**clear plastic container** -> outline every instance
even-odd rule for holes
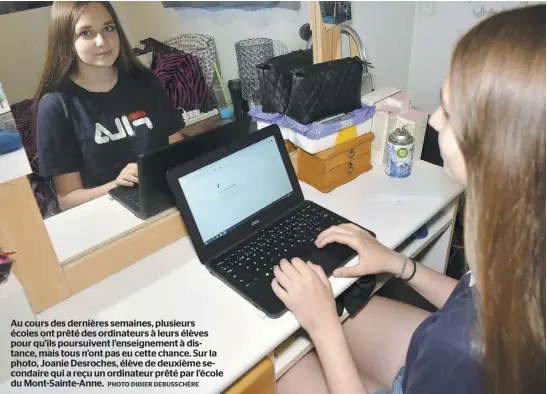
[[[213,92],[217,103],[221,118],[225,119],[230,118],[234,116],[233,106],[229,98],[229,93],[227,89],[223,90],[220,85],[213,86]]]

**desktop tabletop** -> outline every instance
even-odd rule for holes
[[[17,178],[25,176],[32,173],[29,161],[24,148],[22,147],[17,150],[9,153],[4,154],[0,154],[0,184],[8,182]]]
[[[145,222],[137,217],[107,194],[96,199],[46,219],[44,223],[58,258],[62,262],[73,258],[100,244],[135,228]]]
[[[188,236],[179,240],[38,315],[39,320],[65,319],[138,320],[168,320],[195,321],[195,330],[207,330],[208,336],[202,340],[201,350],[210,349],[217,353],[213,359],[224,376],[203,380],[198,392],[221,392],[298,329],[299,325],[290,312],[277,319],[270,319],[209,273],[198,259]],[[405,179],[394,179],[387,176],[380,167],[362,175],[353,181],[327,194],[322,193],[301,182],[305,197],[375,232],[382,243],[391,248],[397,247],[422,225],[441,210],[462,192],[462,187],[446,175],[444,169],[419,160],[414,166],[412,175]],[[343,278],[330,278],[336,296],[353,283],[355,279]]]

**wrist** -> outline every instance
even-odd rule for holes
[[[407,268],[406,266],[405,268],[405,261],[406,257],[403,255],[399,253],[395,253],[390,257],[392,258],[388,261],[387,268],[387,272],[400,278],[403,274],[404,276],[403,267],[405,272]],[[406,264],[408,267],[408,262],[407,260]]]
[[[339,353],[339,350],[346,340],[342,325],[338,319],[336,326],[333,324],[328,328],[325,327],[319,331],[317,331],[313,334],[310,334],[310,338],[320,358],[326,356],[330,358],[334,353]]]
[[[102,194],[106,194],[111,190],[118,186],[116,182],[117,181],[112,181],[100,187],[103,190],[100,190],[104,193]]]
[[[417,267],[415,260],[403,254],[398,254],[397,258],[393,258],[389,273],[393,274],[395,277],[400,279],[408,283],[414,277],[416,273]]]
[[[314,327],[309,329],[308,333],[313,342],[320,342],[325,340],[328,341],[338,330],[342,330],[340,320],[337,314],[330,315],[327,319],[322,320]]]

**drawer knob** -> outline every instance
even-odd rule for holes
[[[348,156],[351,160],[355,155],[355,153],[354,149],[352,149],[348,152]]]
[[[347,171],[349,175],[350,174],[352,173],[354,168],[352,163],[350,163],[352,162],[348,163],[348,167]]]

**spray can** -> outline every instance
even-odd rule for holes
[[[401,128],[397,128],[388,136],[384,159],[384,168],[387,175],[396,178],[407,178],[411,173],[413,161],[412,160],[414,143],[414,139],[404,126]]]

